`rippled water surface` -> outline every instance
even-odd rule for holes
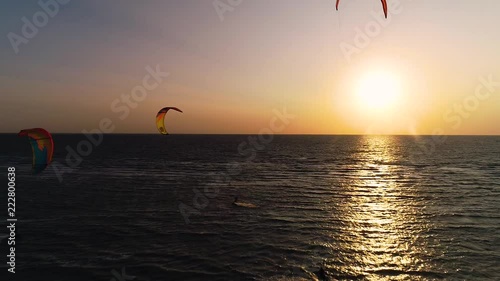
[[[67,146],[76,150],[84,135],[54,135],[55,148],[54,163],[39,176],[31,175],[31,149],[28,141],[13,135],[0,135],[0,159],[5,175],[7,166],[15,166],[17,170],[16,210],[18,219],[17,268],[19,280],[130,280],[129,275],[139,280],[477,280],[500,280],[500,137],[448,137],[444,140],[396,136],[275,136],[269,144],[256,141],[256,149],[250,149],[249,136],[127,135],[106,135],[99,146],[93,147],[70,172],[66,164],[79,162],[65,150]],[[232,206],[234,196],[241,202],[256,206]],[[1,192],[0,201],[6,203],[6,192]],[[2,262],[1,275],[7,270]],[[3,240],[2,256],[7,246]]]

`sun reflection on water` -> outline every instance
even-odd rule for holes
[[[396,280],[424,280],[426,271],[432,267],[426,259],[428,251],[432,251],[432,247],[427,247],[428,237],[424,238],[429,225],[420,213],[422,208],[415,190],[404,186],[398,181],[398,175],[404,172],[397,163],[401,155],[398,151],[398,138],[387,136],[367,136],[360,141],[356,156],[358,161],[350,177],[350,184],[344,191],[346,196],[339,207],[339,213],[335,214],[342,223],[341,232],[332,234],[339,243],[332,246],[335,257],[329,264],[329,269],[340,279]]]

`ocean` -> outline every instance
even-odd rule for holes
[[[15,274],[7,272],[8,239],[2,240],[0,280],[48,281],[111,280],[379,280],[500,280],[500,137],[476,136],[419,137],[405,136],[267,136],[263,139],[256,136],[236,135],[104,135],[101,143],[91,144],[83,134],[54,134],[55,153],[52,165],[39,175],[31,174],[31,148],[28,140],[13,134],[1,134],[0,139],[0,161],[5,183],[0,199],[3,204],[1,237],[7,237],[7,167],[16,167],[16,231]],[[232,204],[237,196],[239,205]]]

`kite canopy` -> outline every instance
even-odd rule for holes
[[[384,12],[385,18],[387,18],[388,12],[387,1],[385,0],[381,0]],[[338,10],[338,7],[340,0],[337,0],[336,3],[336,10]]]
[[[29,139],[32,147],[33,157],[32,168],[34,173],[36,174],[41,172],[51,163],[53,154],[53,141],[52,137],[50,133],[44,129],[40,128],[34,128],[28,129],[21,130],[18,134],[19,137],[27,136]]]
[[[175,107],[164,107],[157,113],[156,118],[156,124],[159,132],[164,135],[168,135],[168,133],[166,130],[164,123],[164,118],[167,112],[171,109],[182,113],[183,112],[179,109]]]

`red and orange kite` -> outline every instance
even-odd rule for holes
[[[387,2],[386,0],[381,0],[385,16],[386,19],[387,17],[388,12]],[[340,0],[337,0],[336,3],[336,8],[338,11],[338,7]]]
[[[17,135],[21,137],[27,136],[29,139],[31,144],[33,157],[32,164],[32,170],[35,175],[41,172],[51,163],[54,149],[54,145],[52,137],[50,133],[44,129],[40,128],[34,128],[30,129],[26,129],[22,130]]]

